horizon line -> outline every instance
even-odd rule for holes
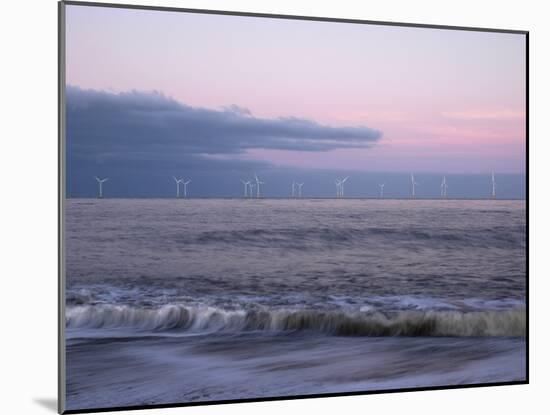
[[[409,200],[413,201],[418,200],[439,200],[443,201],[450,200],[463,200],[480,201],[484,200],[499,201],[526,201],[526,198],[494,198],[490,196],[486,197],[445,197],[417,197],[413,198],[409,197],[368,197],[324,197],[320,196],[306,197],[276,196],[259,197],[227,196],[207,196],[185,197],[163,196],[111,196],[107,197],[87,196],[66,196],[65,199],[94,199],[98,200],[103,199],[173,199],[177,200],[202,199],[215,199],[230,200],[234,199],[243,200],[260,200],[258,199],[270,200],[344,200]]]

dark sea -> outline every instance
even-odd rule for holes
[[[526,375],[526,201],[476,200],[243,199],[69,199],[66,203],[66,303],[67,409],[82,409],[345,392],[524,380]]]

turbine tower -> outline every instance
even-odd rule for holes
[[[418,184],[419,186],[419,183],[415,181],[414,176],[411,172],[411,177],[412,193],[412,197],[413,199],[416,198],[416,194],[415,189]]]
[[[109,180],[109,178],[107,178],[101,179],[96,176],[95,178],[98,183],[98,198],[102,198],[103,197],[102,188],[103,183]]]
[[[298,197],[301,198],[302,196],[302,186],[304,185],[303,181],[302,183],[296,183],[296,184],[298,187]]]
[[[494,172],[492,172],[492,198],[495,199],[496,197],[496,184]]]
[[[349,178],[349,176],[346,177],[340,181],[340,194],[343,199],[344,196],[344,184]]]
[[[260,185],[265,183],[259,180],[258,176],[255,173],[256,189],[256,197],[259,198],[260,198]]]
[[[192,181],[190,180],[186,181],[183,182],[184,188],[184,198],[187,198],[187,185]]]
[[[173,178],[176,183],[176,198],[179,198],[180,196],[180,184],[184,181],[183,177],[182,179],[177,179],[174,175]]]
[[[383,198],[384,196],[384,189],[385,183],[381,184],[379,184],[380,190],[380,196],[378,197]]]
[[[295,189],[296,183],[293,179],[292,185],[292,189],[291,196],[293,199],[295,196]]]
[[[446,176],[443,176],[443,179],[441,185],[441,197],[443,198],[447,198],[447,192],[448,186],[446,180]]]
[[[244,198],[247,198],[248,194],[248,186],[250,185],[250,181],[246,181],[246,182],[243,180],[240,181],[243,183],[244,187]]]
[[[253,191],[255,184],[253,182],[249,182],[250,191],[249,192],[249,197],[252,198],[253,196]]]
[[[341,194],[341,190],[342,184],[340,180],[336,179],[335,181],[336,187],[336,198],[339,198]]]

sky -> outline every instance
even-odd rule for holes
[[[67,143],[67,190],[70,197],[94,196],[98,186],[92,176],[109,176],[104,193],[113,196],[168,197],[175,191],[172,176],[189,178],[195,196],[239,196],[242,192],[240,181],[258,174],[265,182],[265,196],[288,196],[292,180],[305,181],[310,196],[333,196],[335,177],[351,176],[346,188],[348,196],[377,196],[379,183],[386,183],[386,196],[405,197],[410,191],[410,173],[416,173],[419,196],[438,196],[442,176],[446,174],[450,193],[458,197],[486,197],[490,189],[490,173],[495,170],[500,197],[525,197],[525,35],[435,29],[123,9],[68,5],[66,16]]]

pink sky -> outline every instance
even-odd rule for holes
[[[357,169],[368,171],[445,171],[459,173],[477,173],[491,171],[522,173],[525,169],[525,41],[524,35],[303,21],[74,6],[67,6],[67,83],[81,87],[116,91],[139,90],[157,90],[191,106],[217,108],[234,104],[248,108],[255,116],[268,117],[290,116],[311,119],[327,125],[363,125],[383,131],[383,139],[372,148],[310,153],[254,150],[242,157],[267,160],[279,165]]]

